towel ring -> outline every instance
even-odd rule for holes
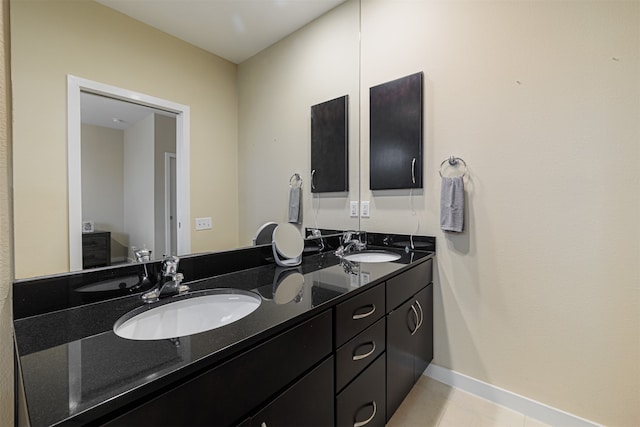
[[[443,160],[441,164],[440,163],[439,173],[441,177],[443,177],[442,170],[443,172],[443,167],[447,161],[450,166],[455,166],[460,162],[464,165],[464,170],[461,176],[464,177],[467,173],[467,166],[465,161],[461,158],[453,156],[451,156],[447,159]]]
[[[299,173],[294,173],[291,177],[289,183],[290,187],[293,188],[296,184],[298,187],[302,187],[302,183],[303,183],[302,179]]]

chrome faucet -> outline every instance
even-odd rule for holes
[[[354,232],[350,231],[343,232],[342,242],[341,246],[334,252],[336,256],[341,257],[350,252],[354,248],[359,251],[366,249],[366,243],[359,240],[359,234],[357,238],[353,238]]]
[[[142,295],[142,300],[147,303],[157,302],[161,298],[181,294],[186,292],[189,290],[189,286],[181,284],[181,282],[184,278],[183,274],[177,272],[179,261],[178,257],[173,256],[163,260],[162,267],[162,275],[157,285],[152,289]]]

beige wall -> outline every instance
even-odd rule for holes
[[[435,363],[596,422],[614,426],[640,426],[640,248],[640,2],[470,1],[449,2],[366,0],[362,2],[362,197],[371,201],[371,219],[362,219],[363,229],[435,235],[438,240],[438,262],[435,301]],[[407,194],[370,194],[368,187],[368,87],[422,70],[425,76],[425,185],[411,203]],[[460,156],[468,163],[466,232],[446,235],[439,230],[439,164],[450,155]]]
[[[358,200],[359,117],[358,100],[359,71],[358,42],[358,1],[349,1],[290,36],[239,65],[238,69],[239,103],[239,136],[238,149],[241,166],[238,173],[240,197],[240,244],[250,244],[259,225],[268,221],[287,222],[288,216],[289,178],[297,171],[303,178],[303,226],[325,228],[358,229],[357,218],[349,218],[349,200]],[[328,193],[312,196],[310,181],[310,106],[349,94],[349,119],[350,123],[349,146],[349,193]]]
[[[14,414],[13,371],[12,312],[11,284],[13,277],[12,217],[11,160],[11,125],[10,60],[10,47],[8,1],[2,0],[0,4],[0,425],[13,425]]]
[[[236,66],[231,63],[91,1],[70,1],[14,0],[11,5],[14,132],[14,185],[16,277],[20,278],[68,271],[67,177],[66,122],[66,78],[68,74],[151,95],[190,106],[191,122],[191,217],[212,216],[215,224],[225,224],[210,231],[195,233],[190,220],[192,253],[237,247],[237,183],[229,178],[237,175],[237,127]],[[39,263],[29,262],[36,257]]]
[[[128,237],[121,232],[124,228],[124,199],[123,195],[124,187],[124,131],[100,126],[84,124],[81,127],[82,201],[82,209],[83,221],[94,221],[96,230],[111,232],[111,261],[122,262],[127,255]]]

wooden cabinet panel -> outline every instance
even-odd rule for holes
[[[383,354],[373,363],[336,397],[336,425],[352,427],[354,426],[365,427],[385,426],[385,358]]]
[[[415,382],[414,365],[414,338],[412,334],[418,323],[418,319],[411,307],[414,301],[410,300],[390,313],[387,317],[387,368],[386,372],[387,384],[387,401],[386,412],[388,421],[410,391]]]
[[[391,311],[397,307],[419,291],[433,280],[433,261],[430,259],[390,279],[386,283],[386,301],[387,311]]]
[[[371,289],[366,291],[336,306],[336,346],[339,347],[354,336],[374,323],[385,314],[385,289],[383,285],[379,285]]]
[[[416,306],[419,311],[421,319],[420,327],[415,335],[416,341],[415,351],[414,376],[414,381],[418,380],[433,359],[433,285],[431,284],[418,293],[415,298]]]
[[[333,378],[333,367],[334,361],[332,356],[302,378],[252,418],[251,425],[255,427],[324,427],[332,425],[334,421]]]
[[[381,354],[385,351],[386,344],[385,333],[385,318],[383,317],[374,324],[353,338],[337,350],[336,355],[336,390],[339,391]]]
[[[348,96],[343,96],[311,107],[311,193],[330,192],[344,192],[349,190],[348,182],[349,178],[348,167]]]
[[[392,416],[433,358],[433,285],[429,284],[402,305],[387,315],[387,422]]]
[[[423,136],[423,97],[422,86],[423,76],[421,72],[370,88],[370,190],[377,190],[415,188],[422,188]]]
[[[211,425],[221,426],[238,424],[252,411],[276,393],[283,389],[315,364],[329,355],[332,350],[332,319],[330,310],[319,315],[277,336],[181,385],[176,386],[165,393],[106,424],[112,426]]]

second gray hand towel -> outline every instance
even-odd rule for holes
[[[464,185],[462,176],[456,177],[442,177],[440,205],[440,226],[443,231],[462,232],[464,228]]]
[[[289,202],[288,219],[288,223],[301,224],[302,221],[301,208],[302,199],[301,201],[302,193],[302,188],[293,186],[294,187],[290,187]]]

